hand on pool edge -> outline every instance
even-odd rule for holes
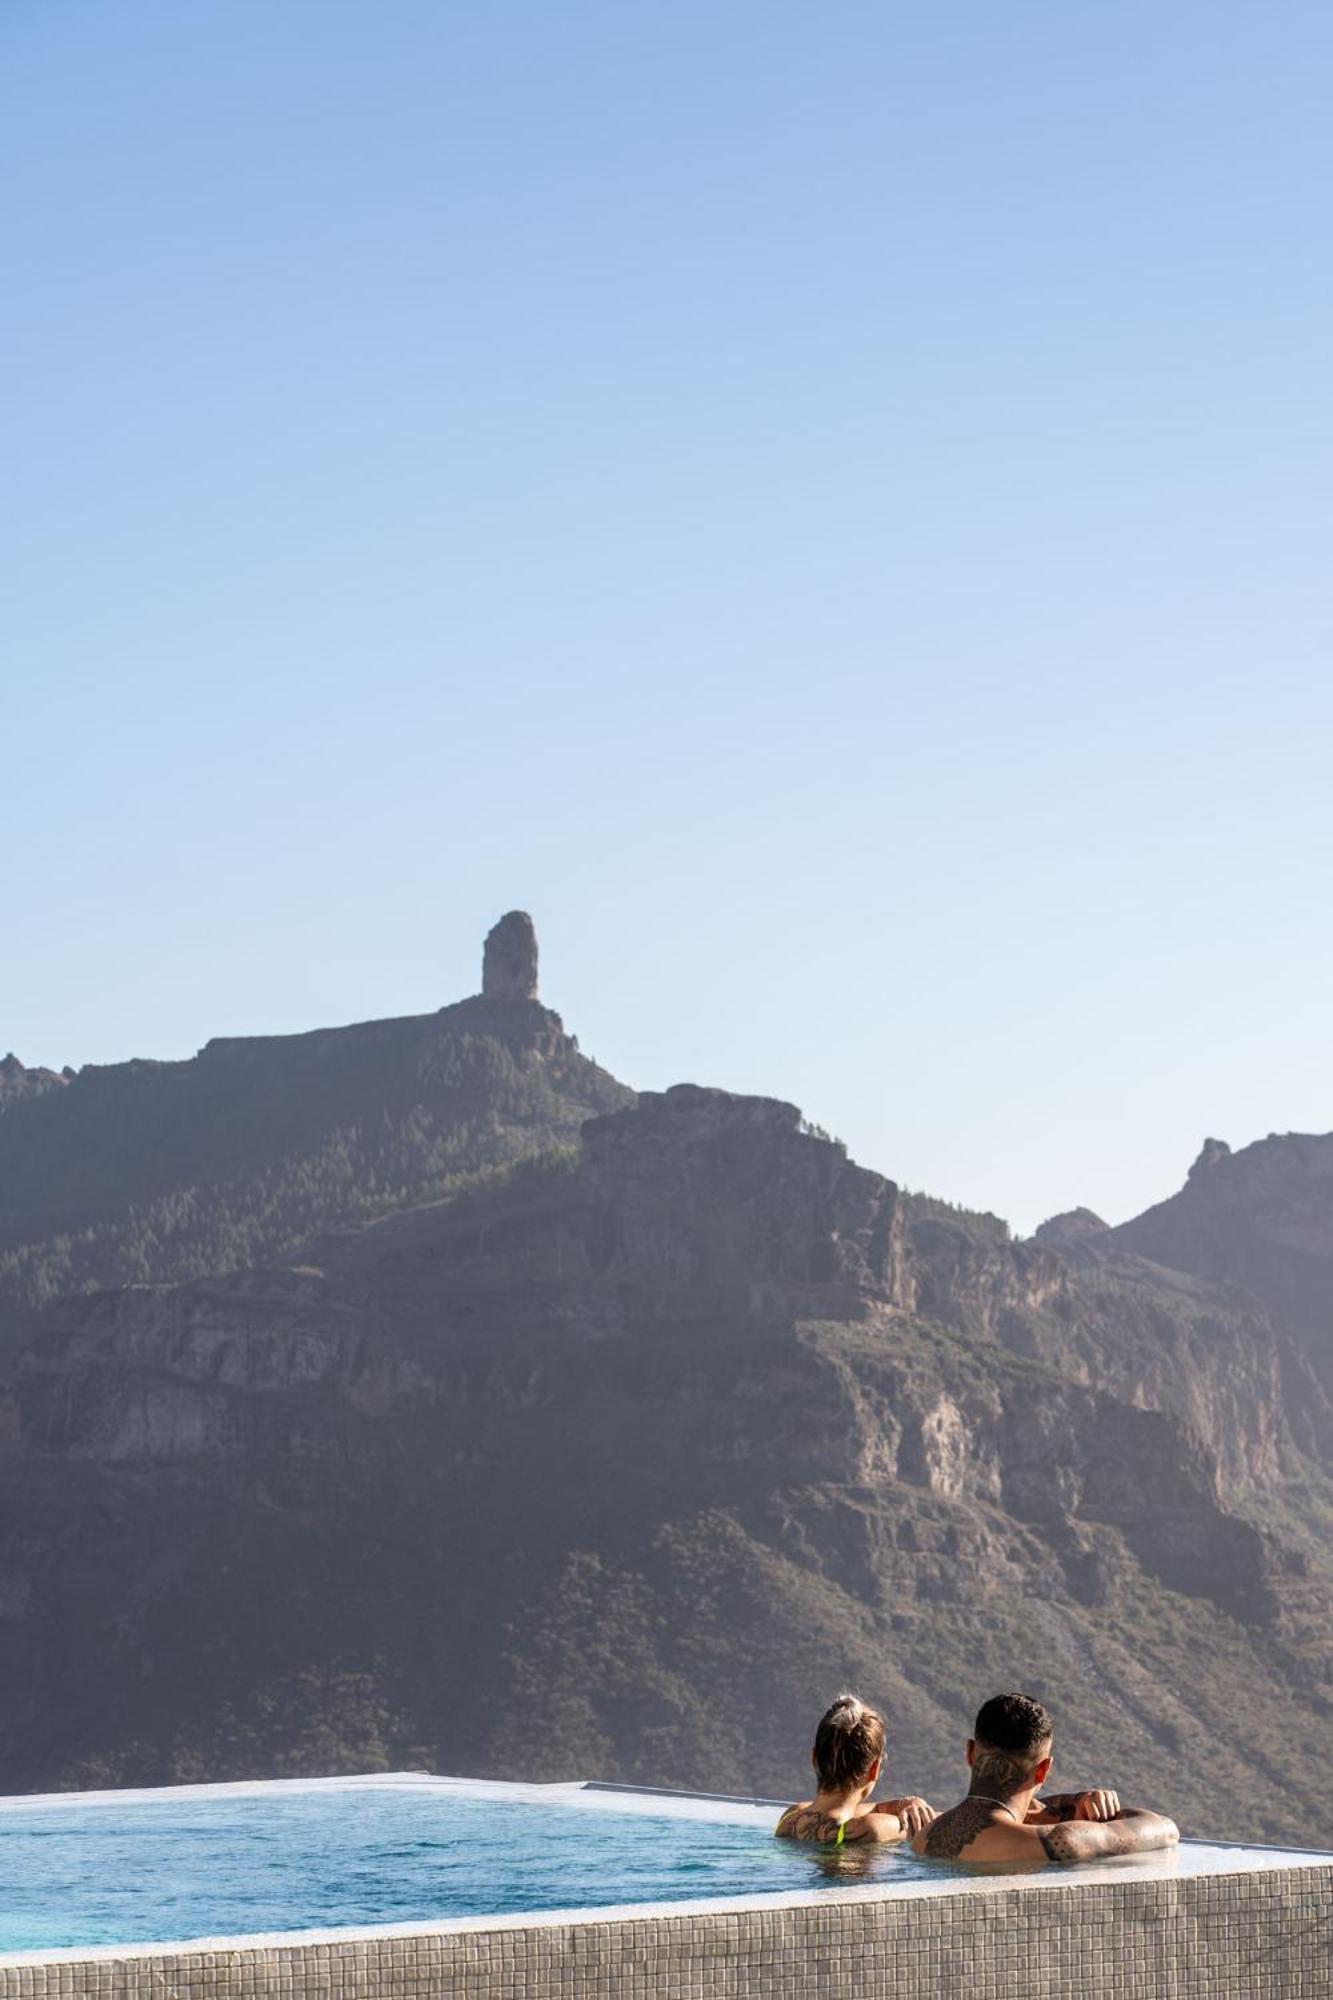
[[[1119,1793],[1107,1787],[1057,1794],[1047,1794],[1034,1799],[1027,1815],[1027,1822],[1044,1824],[1073,1821],[1106,1822],[1116,1819],[1122,1810]]]
[[[1109,1789],[1094,1789],[1075,1795],[1074,1818],[1086,1821],[1107,1822],[1117,1818],[1121,1811],[1121,1803],[1118,1793]]]
[[[909,1838],[928,1827],[939,1814],[926,1799],[917,1795],[907,1795],[900,1797],[876,1802],[873,1811],[890,1813],[898,1818],[905,1836]]]

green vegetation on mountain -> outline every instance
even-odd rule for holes
[[[489,1169],[575,1139],[583,1119],[631,1100],[632,1094],[580,1053],[555,1016],[534,1002],[493,1002],[478,998],[435,1015],[295,1037],[210,1044],[191,1062],[84,1071],[67,1086],[15,1105],[0,1121],[0,1312],[43,1306],[62,1294],[124,1284],[175,1282],[282,1260],[320,1230],[447,1194]]]

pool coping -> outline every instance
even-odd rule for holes
[[[1333,1852],[1211,1840],[1200,1844],[1232,1852],[1275,1857],[1250,1866],[1177,1872],[1175,1850],[1130,1860],[1027,1873],[1013,1871],[834,1887],[688,1899],[268,1932],[243,1932],[161,1940],[0,1952],[0,1971],[48,1966],[223,1956],[333,1946],[367,1946],[395,1940],[622,1925],[633,1921],[739,1916],[770,1911],[918,1902],[952,1897],[959,1902],[1021,1890],[1024,1895],[1070,1892],[1100,1881],[1154,1891],[1163,1884],[1293,1873],[1333,1866]],[[93,1792],[12,1795],[0,1798],[0,1813],[38,1807],[92,1807],[205,1796],[251,1797],[342,1790],[399,1788],[473,1793],[479,1787],[526,1801],[586,1805],[591,1809],[663,1815],[674,1800],[673,1816],[710,1820],[749,1822],[780,1807],[780,1801],[617,1786],[591,1781],[562,1781],[538,1784],[443,1777],[427,1772],[393,1772],[314,1779],[228,1781]]]

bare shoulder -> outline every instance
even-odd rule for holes
[[[896,1814],[889,1811],[879,1811],[860,1815],[848,1822],[845,1839],[863,1841],[874,1844],[892,1844],[904,1842],[907,1834]]]
[[[943,1861],[1043,1865],[1048,1857],[1041,1840],[1042,1828],[1015,1824],[998,1818],[988,1803],[968,1798],[942,1814],[912,1840],[913,1851],[924,1858]]]
[[[901,1840],[902,1834],[898,1821],[891,1815],[859,1815],[842,1822],[807,1802],[791,1806],[782,1815],[775,1829],[776,1836],[814,1844],[879,1844]]]

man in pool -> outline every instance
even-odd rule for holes
[[[778,1837],[842,1846],[849,1843],[896,1843],[929,1826],[935,1810],[921,1797],[907,1796],[871,1803],[869,1798],[880,1775],[886,1736],[884,1717],[852,1694],[843,1694],[835,1700],[818,1724],[812,1757],[817,1783],[815,1798],[792,1805],[782,1815],[775,1830]]]
[[[1016,1692],[995,1696],[980,1709],[965,1752],[972,1776],[968,1796],[913,1836],[913,1851],[929,1859],[1021,1866],[1072,1865],[1103,1857],[1129,1855],[1174,1845],[1180,1836],[1172,1820],[1147,1810],[1122,1807],[1115,1791],[1099,1789],[1039,1797],[1039,1790],[1051,1767],[1053,1722],[1043,1705]]]

